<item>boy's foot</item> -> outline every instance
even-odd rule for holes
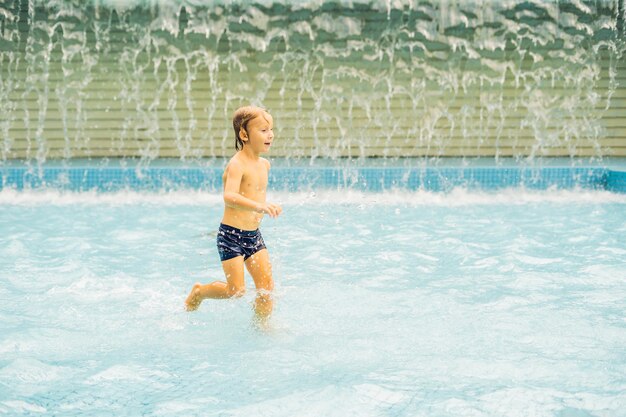
[[[201,284],[197,282],[193,287],[190,293],[185,301],[186,311],[192,311],[196,310],[199,306],[202,300],[200,296],[200,290]]]

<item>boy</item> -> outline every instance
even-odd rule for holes
[[[270,163],[259,154],[268,152],[273,140],[273,119],[269,113],[259,107],[247,106],[237,109],[233,116],[233,125],[236,141],[235,146],[237,153],[230,159],[223,174],[224,192],[224,214],[218,231],[217,244],[227,282],[218,281],[208,284],[195,284],[185,302],[188,311],[197,309],[201,302],[207,298],[221,299],[241,296],[245,293],[244,264],[252,277],[257,289],[257,296],[254,307],[257,318],[262,319],[268,318],[272,311],[272,298],[273,282],[269,255],[258,227],[265,213],[274,218],[281,214],[282,209],[279,205],[266,202],[266,192]]]

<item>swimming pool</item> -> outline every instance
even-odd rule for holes
[[[617,416],[626,409],[626,324],[623,313],[626,269],[626,195],[598,189],[553,190],[505,189],[494,191],[455,189],[446,193],[418,190],[371,192],[361,190],[274,192],[272,199],[283,202],[284,216],[265,220],[262,229],[274,263],[276,302],[270,329],[256,329],[252,319],[253,290],[238,300],[207,300],[195,314],[185,313],[182,303],[192,283],[222,277],[213,235],[221,217],[221,198],[218,192],[202,190],[83,192],[53,189],[19,191],[6,188],[0,194],[0,415],[312,416]]]
[[[0,132],[0,416],[360,416],[494,416],[615,417],[626,413],[626,336],[624,316],[626,161],[608,159],[626,155],[624,1],[334,1],[206,2],[173,0],[83,1],[10,0],[0,3]],[[262,226],[276,272],[276,310],[267,329],[252,323],[253,290],[242,299],[206,302],[193,315],[182,310],[190,285],[222,277],[214,242],[221,211],[221,174],[232,149],[231,112],[243,102],[266,106],[277,119],[269,188],[285,209],[283,217]]]

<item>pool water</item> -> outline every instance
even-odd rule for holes
[[[240,300],[206,300],[196,313],[185,313],[182,304],[193,282],[223,279],[214,240],[222,209],[220,195],[192,191],[157,194],[125,192],[110,194],[2,190],[0,194],[0,415],[120,416],[498,416],[617,417],[626,411],[626,322],[626,196],[600,191],[526,191],[517,189],[494,193],[457,190],[447,194],[423,192],[378,194],[335,192],[275,194],[270,198],[283,203],[283,217],[264,220],[262,230],[273,261],[276,285],[274,313],[267,329],[254,325],[252,307],[254,293],[251,279],[247,276],[248,293]]]

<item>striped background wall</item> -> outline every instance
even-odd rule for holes
[[[229,117],[237,106],[250,103],[266,106],[275,117],[277,139],[271,155],[296,157],[421,156],[626,156],[626,67],[623,1],[561,2],[453,1],[407,2],[388,9],[387,2],[356,4],[338,2],[299,6],[284,2],[203,7],[136,1],[118,9],[96,0],[84,7],[62,2],[49,6],[40,1],[10,0],[0,7],[0,118],[1,159],[144,156],[193,158],[231,155],[235,146]]]

